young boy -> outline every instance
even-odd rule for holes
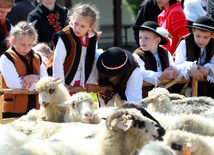
[[[214,93],[213,92],[209,90],[213,90],[214,86],[212,83],[214,82],[214,48],[214,41],[213,37],[214,33],[214,20],[211,18],[207,16],[202,16],[198,18],[197,18],[193,24],[192,26],[188,26],[188,27],[192,27],[192,33],[189,34],[183,37],[176,50],[175,64],[181,69],[181,72],[185,78],[193,77],[192,78],[194,79],[199,80],[204,79],[205,76],[207,80],[208,81],[203,82],[199,82],[198,89],[198,95],[201,96],[209,96],[214,97]]]
[[[139,41],[140,47],[135,50],[133,55],[137,60],[141,68],[142,74],[144,81],[154,84],[156,86],[163,80],[169,80],[177,77],[178,75],[178,71],[173,67],[174,63],[173,59],[169,51],[168,51],[160,45],[166,45],[169,39],[170,38],[166,39],[163,34],[165,34],[169,36],[169,34],[165,29],[161,27],[155,22],[151,21],[146,21],[148,22],[145,22],[140,26],[137,25],[133,26],[134,31],[139,31]],[[152,89],[152,87],[148,89],[143,87],[143,97],[147,96],[148,91]]]

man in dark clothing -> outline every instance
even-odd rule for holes
[[[14,25],[18,23],[20,21],[27,21],[27,17],[30,12],[36,8],[36,6],[29,0],[15,0],[15,4],[12,9],[7,15],[7,17],[10,21],[12,25]]]
[[[136,20],[135,25],[141,25],[146,21],[153,21],[157,22],[157,18],[158,16],[161,12],[161,11],[157,4],[156,0],[144,0],[140,6]],[[134,34],[135,40],[138,46],[139,46],[139,38],[138,34],[139,32],[134,31]]]

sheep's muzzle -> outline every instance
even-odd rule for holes
[[[50,103],[42,102],[42,106],[45,107],[47,107],[49,104]]]

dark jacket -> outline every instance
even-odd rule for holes
[[[158,16],[161,12],[161,11],[157,4],[156,0],[144,0],[142,4],[140,5],[138,13],[136,20],[135,25],[142,25],[144,22],[149,21],[153,21],[157,22],[157,18]],[[139,48],[139,32],[134,31],[134,35],[136,42]]]
[[[8,42],[5,40],[9,35],[11,29],[11,25],[9,20],[6,18],[1,20],[0,21],[0,55],[8,49]]]
[[[62,29],[67,25],[67,9],[65,9],[56,3],[53,11],[48,10],[42,3],[39,3],[36,9],[30,12],[27,18],[27,21],[33,23],[35,28],[38,32],[39,39],[38,42],[46,42],[53,50],[52,38],[54,33],[57,32]],[[52,24],[54,25],[51,25]]]

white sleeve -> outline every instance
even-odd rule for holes
[[[194,6],[195,7],[195,11],[198,16],[198,17],[203,16],[205,16],[207,14],[205,10],[204,9],[201,4],[201,0],[197,0]]]
[[[64,44],[61,38],[59,37],[56,47],[54,55],[53,68],[53,77],[55,78],[59,78],[63,80],[65,80],[64,77],[64,64],[63,66],[66,56],[67,52]]]
[[[184,40],[182,40],[179,44],[175,52],[176,52],[175,55],[175,65],[179,70],[180,74],[179,72],[179,77],[182,76],[184,76],[187,80],[190,77],[189,70],[191,67],[195,67],[196,65],[196,61],[192,62],[194,61],[187,61],[187,56],[186,45],[186,41]]]
[[[155,72],[151,70],[146,70],[145,67],[145,62],[135,53],[133,53],[134,58],[136,59],[140,67],[142,76],[144,81],[145,81],[154,85],[157,86],[159,81],[158,78],[161,76],[162,72]]]
[[[138,66],[132,73],[130,77],[127,82],[125,93],[127,100],[127,102],[130,102],[139,103],[140,100],[142,100],[142,90],[143,80],[140,69]]]
[[[21,83],[22,79],[17,72],[15,67],[13,63],[14,62],[11,62],[4,54],[1,56],[0,63],[0,67],[1,73],[4,78],[5,82],[8,87],[12,89],[17,88],[22,88],[22,87]]]

